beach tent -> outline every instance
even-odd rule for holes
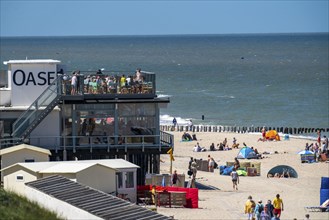
[[[276,166],[269,170],[267,176],[270,174],[273,176],[277,173],[280,175],[283,174],[284,171],[286,173],[289,172],[290,178],[298,178],[298,175],[294,168],[291,167],[286,165],[279,165],[277,166]]]
[[[258,158],[254,150],[249,147],[245,147],[243,148],[239,151],[239,152],[237,156],[238,159],[256,159]]]
[[[271,130],[267,131],[265,135],[266,139],[271,140],[275,140],[280,141],[280,137],[277,132],[276,130]]]

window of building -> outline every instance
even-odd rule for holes
[[[123,179],[122,181],[123,176],[121,172],[117,173],[116,172],[117,182],[117,186],[118,190],[119,188],[123,188]]]
[[[35,159],[25,159],[25,162],[35,162]]]
[[[119,118],[118,127],[120,135],[155,135],[156,121],[156,105],[153,103],[128,103],[126,104],[122,104],[118,105],[118,114]]]
[[[126,172],[126,180],[125,182],[126,188],[134,188],[134,172]]]
[[[10,138],[10,134],[12,133],[12,127],[13,123],[17,120],[15,119],[0,119],[0,137],[6,139],[6,138]]]
[[[24,181],[24,179],[23,175],[17,175],[16,178],[17,181]]]

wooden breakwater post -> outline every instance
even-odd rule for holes
[[[217,132],[222,133],[220,132],[242,133],[255,133],[261,132],[262,128],[263,127],[245,126],[231,126],[209,125],[203,125],[181,126],[175,125],[177,126],[169,125],[160,125],[160,130],[163,131],[177,131],[182,132],[186,131],[186,132],[190,131],[194,133],[197,132]],[[265,130],[275,130],[280,133],[289,134],[308,134],[317,133],[318,130],[322,132],[329,132],[329,128],[320,128],[290,127],[274,127],[270,126]]]

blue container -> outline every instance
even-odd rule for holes
[[[321,180],[321,189],[329,189],[329,177],[322,177]]]
[[[320,205],[322,205],[328,198],[329,200],[329,189],[320,189]]]

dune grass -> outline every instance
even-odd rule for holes
[[[53,212],[47,210],[39,206],[37,203],[29,201],[27,198],[23,197],[12,192],[5,191],[4,189],[0,188],[0,219],[13,220],[33,220],[37,219],[58,220],[62,219]]]

